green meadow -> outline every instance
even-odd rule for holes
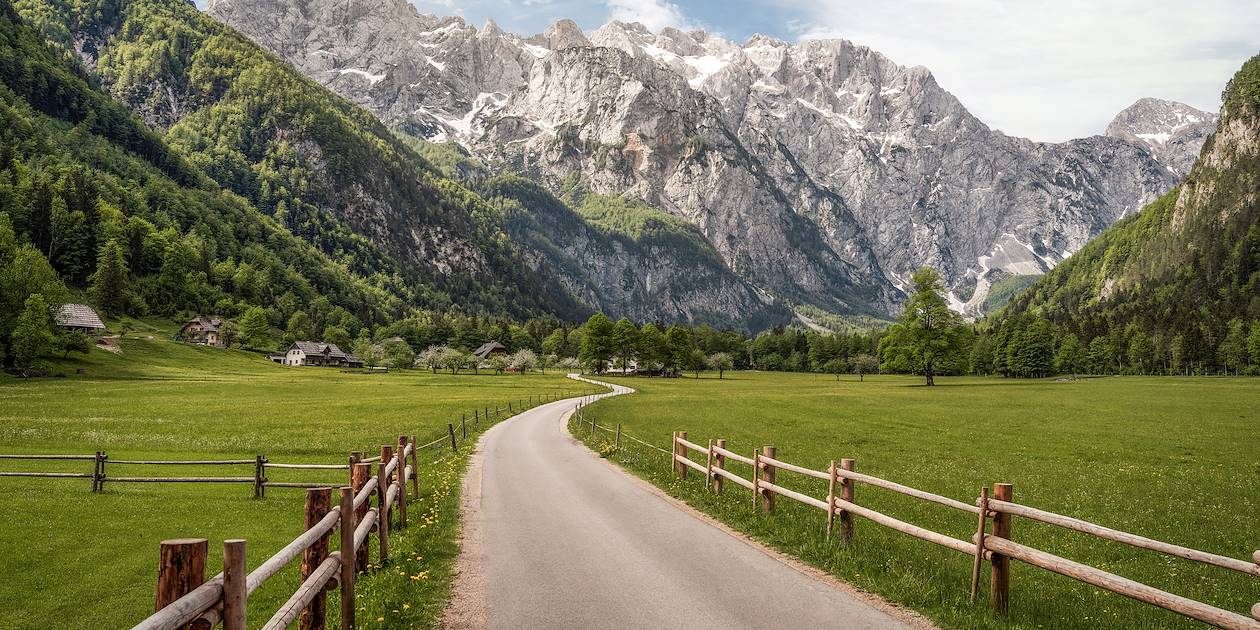
[[[384,374],[352,374],[324,368],[283,368],[254,353],[191,346],[172,342],[167,329],[133,322],[137,328],[121,339],[122,355],[94,349],[90,355],[58,362],[54,371],[66,376],[24,380],[0,377],[0,453],[108,453],[110,459],[252,459],[257,453],[282,463],[343,463],[352,449],[374,453],[401,434],[418,435],[422,443],[445,434],[452,421],[458,432],[461,414],[468,414],[469,441],[488,425],[473,423],[472,410],[567,391],[585,387],[560,375],[453,375],[414,370]],[[253,567],[302,532],[303,489],[270,488],[263,499],[253,499],[251,484],[188,484],[106,483],[105,492],[92,494],[89,479],[0,478],[0,511],[8,523],[0,532],[0,570],[9,577],[0,584],[0,600],[8,603],[0,628],[128,627],[152,612],[159,540],[199,536],[210,540],[209,576],[220,571],[224,538],[246,538],[248,563]],[[433,448],[420,452],[422,496],[411,503],[411,527],[397,531],[390,565],[365,579],[359,589],[360,627],[434,627],[448,596],[458,537],[458,495],[466,453]],[[261,626],[298,585],[297,562],[250,598],[250,626]],[[252,476],[253,466],[108,466],[109,476],[213,475]],[[0,459],[0,471],[34,470],[91,473],[92,462],[24,462]],[[270,470],[270,480],[345,483],[345,471]],[[328,608],[338,610],[334,593]]]
[[[856,458],[856,470],[968,502],[974,501],[984,484],[1012,482],[1015,501],[1145,536],[1246,560],[1260,543],[1260,379],[1110,377],[1067,382],[986,378],[938,378],[938,387],[922,387],[920,378],[893,376],[858,377],[775,373],[727,373],[727,378],[619,379],[639,393],[600,401],[584,410],[587,417],[666,449],[673,431],[687,431],[692,442],[725,437],[731,450],[752,455],[754,449],[773,444],[784,461],[826,471],[831,459]],[[850,546],[824,537],[825,513],[779,496],[773,516],[753,511],[750,492],[729,482],[722,497],[710,494],[694,470],[684,483],[672,476],[667,456],[624,439],[621,451],[612,450],[603,431],[591,440],[588,427],[574,432],[615,461],[693,505],[757,539],[830,572],[856,586],[917,610],[948,628],[1190,628],[1202,626],[1177,615],[1017,562],[1012,563],[1010,615],[1005,620],[989,611],[987,567],[977,604],[968,602],[972,558],[855,518],[855,535]],[[1015,518],[1014,540],[1245,615],[1260,598],[1259,579]],[[977,527],[974,516],[858,483],[857,503],[963,540],[970,540]],[[777,483],[825,499],[827,483],[780,470]],[[750,467],[731,462],[727,467],[747,477]]]

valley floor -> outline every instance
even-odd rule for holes
[[[0,453],[90,453],[104,449],[112,459],[251,459],[257,454],[285,463],[344,463],[351,449],[374,453],[401,434],[418,435],[422,443],[445,433],[447,424],[469,413],[469,440],[487,426],[473,424],[471,410],[545,394],[579,390],[583,386],[558,374],[518,376],[452,375],[412,370],[370,375],[319,368],[283,368],[254,353],[177,344],[154,331],[131,333],[121,341],[122,356],[95,350],[87,357],[58,363],[68,377],[18,380],[0,376]],[[159,540],[200,536],[210,540],[208,576],[218,572],[224,538],[246,538],[248,563],[252,568],[302,531],[302,489],[270,488],[263,499],[253,499],[250,484],[195,484],[107,483],[104,493],[91,493],[89,479],[0,478],[0,509],[7,523],[0,531],[0,571],[9,578],[0,583],[0,601],[7,602],[0,628],[128,627],[152,612]],[[359,589],[360,617],[392,627],[433,627],[445,605],[457,550],[459,487],[467,454],[453,457],[447,452],[421,454],[421,496],[412,511],[422,515],[390,542],[397,551],[389,570],[376,573]],[[298,584],[296,562],[249,599],[251,626],[261,625]],[[253,475],[252,466],[221,467],[171,466],[160,469],[110,465],[108,475]],[[23,462],[0,459],[0,469],[91,472],[92,462]],[[272,470],[271,480],[344,483],[344,471]],[[328,608],[336,615],[335,595]]]
[[[1110,377],[1068,382],[938,377],[938,388],[921,387],[921,379],[896,376],[857,377],[774,373],[728,373],[724,380],[707,373],[700,379],[604,379],[638,389],[638,393],[602,401],[583,410],[587,417],[667,449],[672,431],[686,430],[694,443],[725,437],[731,450],[748,454],[765,444],[776,445],[779,459],[825,471],[831,459],[855,458],[857,470],[970,503],[984,484],[1012,482],[1015,501],[1146,536],[1238,558],[1248,558],[1260,544],[1260,418],[1260,379]],[[1016,562],[1013,568],[1009,622],[990,614],[984,588],[979,603],[968,603],[971,559],[858,519],[851,547],[824,538],[824,517],[820,511],[781,499],[773,517],[753,512],[747,492],[731,484],[721,498],[705,492],[700,474],[682,483],[672,476],[667,456],[624,439],[622,451],[612,451],[603,434],[593,440],[582,430],[577,434],[625,467],[737,529],[891,601],[917,609],[947,628],[1199,628],[1179,616]],[[1015,540],[1168,590],[1245,614],[1258,597],[1255,579],[1016,519]],[[857,503],[967,541],[976,529],[972,517],[858,484]],[[782,485],[819,496],[826,495],[826,482],[780,475]]]

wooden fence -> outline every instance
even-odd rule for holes
[[[247,459],[159,460],[137,460],[111,459],[106,451],[97,451],[93,454],[0,454],[0,460],[21,461],[57,461],[92,462],[92,472],[18,471],[0,471],[0,477],[57,478],[74,478],[91,479],[91,492],[103,492],[106,483],[232,483],[252,485],[254,497],[263,497],[268,487],[309,489],[328,486],[327,482],[272,481],[267,475],[267,470],[349,470],[353,463],[335,464],[285,463],[273,462],[263,453]],[[422,449],[435,447],[457,449],[457,439],[467,438],[469,421],[475,426],[481,423],[502,419],[505,414],[511,415],[534,406],[573,396],[582,392],[562,391],[526,397],[485,406],[460,415],[458,422],[448,423],[448,430],[436,439],[415,448]],[[138,476],[132,475],[111,476],[107,474],[107,466],[125,466],[131,469],[154,467],[242,467],[241,474],[217,476],[197,475]],[[372,462],[378,458],[367,458],[363,462]]]
[[[824,511],[826,535],[831,537],[836,516],[840,521],[840,538],[847,543],[853,538],[852,518],[857,516],[891,529],[973,557],[971,599],[976,598],[983,561],[990,562],[990,597],[993,608],[1005,613],[1009,602],[1009,561],[1013,559],[1222,628],[1234,630],[1260,630],[1260,602],[1251,608],[1251,618],[1171,593],[1013,541],[1013,517],[1024,518],[1139,548],[1260,577],[1260,549],[1249,562],[1163,542],[1012,502],[1013,485],[1000,482],[982,490],[974,505],[855,471],[854,459],[832,460],[827,470],[820,471],[782,461],[772,445],[745,455],[729,450],[724,439],[708,440],[706,446],[689,440],[686,431],[672,435],[673,452],[669,454],[674,473],[684,481],[691,470],[703,476],[710,491],[721,494],[727,480],[750,491],[753,503],[766,513],[773,511],[776,494]],[[975,518],[977,532],[970,541],[961,540],[899,520],[856,503],[855,485],[861,483],[950,508]],[[827,482],[827,496],[820,498],[785,488],[776,477],[780,471]],[[727,468],[732,462],[745,466],[750,472],[741,476]],[[692,452],[704,455],[704,465],[690,458]],[[627,437],[617,425],[616,438]],[[579,424],[587,424],[579,414]],[[596,423],[591,419],[592,434]]]
[[[173,630],[185,628],[213,628],[221,621],[225,630],[246,630],[249,596],[300,555],[302,584],[262,627],[267,630],[281,630],[298,620],[303,630],[313,630],[325,628],[325,591],[340,588],[342,629],[347,630],[355,625],[354,589],[356,574],[365,570],[370,533],[377,532],[381,565],[388,561],[390,529],[396,512],[399,527],[407,527],[408,481],[418,499],[419,487],[416,439],[400,435],[397,450],[391,445],[382,446],[380,456],[365,459],[352,452],[349,484],[339,488],[339,505],[331,507],[332,491],[331,487],[308,488],[304,513],[306,531],[251,571],[246,571],[246,540],[224,540],[224,571],[206,582],[204,574],[207,551],[207,539],[181,539],[164,541],[160,544],[156,613],[135,626],[135,630]],[[340,530],[338,551],[329,552],[329,540],[334,530]]]
[[[136,625],[133,630],[171,630],[190,628],[209,630],[221,622],[225,630],[246,630],[249,596],[300,555],[302,584],[262,627],[266,630],[282,630],[297,620],[302,630],[319,630],[326,626],[325,592],[340,589],[340,625],[343,630],[355,627],[355,576],[368,570],[369,537],[377,532],[380,564],[388,562],[391,527],[407,527],[408,502],[420,496],[418,453],[428,448],[459,450],[461,441],[466,438],[469,415],[474,425],[520,411],[527,406],[567,398],[572,392],[559,392],[486,407],[461,416],[459,427],[449,422],[446,433],[423,445],[415,437],[399,436],[397,446],[383,445],[378,456],[365,457],[359,452],[350,452],[347,464],[265,464],[271,468],[348,470],[348,483],[338,488],[338,504],[332,504],[333,490],[326,484],[265,484],[283,487],[307,487],[304,515],[305,532],[248,573],[244,540],[224,540],[224,571],[205,581],[206,538],[166,540],[160,544],[155,614]],[[334,529],[339,531],[337,551],[328,551]]]

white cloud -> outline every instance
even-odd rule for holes
[[[923,65],[932,70],[939,82],[986,122],[1006,132],[1039,140],[1062,140],[1100,132],[1114,114],[1142,96],[1176,99],[1213,112],[1218,108],[1220,91],[1242,62],[1260,49],[1260,4],[1252,0],[1205,0],[1190,5],[1180,0],[900,0],[873,3],[862,0],[784,0],[809,17],[791,27],[802,38],[841,37],[870,46],[902,65]]]
[[[687,28],[692,28],[693,24],[686,18],[678,5],[664,0],[606,0],[610,20],[629,22],[639,22],[655,33],[664,27]]]

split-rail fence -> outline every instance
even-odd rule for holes
[[[726,439],[712,439],[703,444],[689,440],[685,431],[672,434],[670,451],[624,432],[619,422],[615,427],[601,426],[579,406],[571,419],[576,430],[607,433],[615,448],[620,449],[625,439],[662,454],[670,460],[672,472],[685,481],[690,470],[702,476],[710,493],[723,494],[727,481],[750,491],[754,507],[767,514],[774,510],[776,495],[822,510],[826,537],[831,537],[837,528],[841,541],[851,543],[855,515],[887,528],[973,557],[970,599],[976,600],[984,562],[989,563],[990,601],[995,610],[1005,613],[1009,606],[1010,559],[1052,572],[1222,628],[1233,630],[1260,630],[1260,602],[1251,607],[1250,617],[1165,591],[1012,540],[1013,517],[1024,518],[1099,538],[1260,578],[1260,550],[1256,550],[1249,561],[1185,547],[1109,528],[1102,525],[1013,502],[1013,484],[997,483],[983,489],[973,504],[857,472],[854,459],[832,460],[826,470],[817,470],[783,461],[774,446],[766,446],[747,455],[728,449]],[[974,518],[976,532],[970,541],[960,540],[889,516],[856,503],[856,484],[864,484],[956,510]],[[779,470],[826,482],[827,495],[820,498],[784,487],[777,477]],[[743,465],[748,472],[742,475],[728,468],[732,464]],[[704,457],[703,464],[691,458],[692,453]]]
[[[674,472],[684,481],[691,469],[703,476],[710,491],[721,494],[727,480],[750,491],[754,502],[765,513],[773,512],[776,494],[824,511],[826,536],[831,536],[838,517],[841,541],[852,541],[854,516],[973,557],[971,599],[976,599],[983,562],[989,562],[991,606],[1000,612],[1007,612],[1009,601],[1010,559],[1052,572],[1222,628],[1233,630],[1260,630],[1260,602],[1252,606],[1250,617],[1168,592],[1012,540],[1013,517],[1024,518],[1107,540],[1239,572],[1260,579],[1260,549],[1247,561],[1167,543],[1013,502],[1013,484],[997,483],[983,489],[972,504],[857,472],[854,459],[832,460],[826,470],[817,470],[780,460],[775,446],[766,446],[747,455],[729,450],[725,439],[712,439],[704,445],[689,440],[686,431],[672,435],[673,452],[670,456]],[[938,504],[974,517],[977,533],[967,542],[889,516],[856,503],[855,485],[865,484],[924,501]],[[783,487],[776,476],[779,470],[827,482],[828,493],[823,499]],[[727,469],[730,463],[741,463],[751,471],[745,476]],[[703,465],[690,458],[690,452],[704,455]]]
[[[462,415],[458,431],[454,423],[448,423],[447,433],[425,444],[418,444],[416,436],[399,436],[397,445],[383,445],[378,456],[366,457],[360,452],[350,452],[347,465],[293,464],[282,467],[304,469],[349,469],[348,483],[335,491],[327,484],[286,484],[281,487],[305,487],[304,533],[247,573],[245,540],[224,540],[223,571],[207,581],[204,574],[209,542],[203,538],[167,540],[160,544],[155,614],[136,625],[133,630],[211,629],[222,623],[223,630],[246,630],[249,597],[268,580],[301,555],[301,585],[263,626],[263,630],[283,630],[296,621],[302,630],[323,630],[326,622],[326,591],[340,590],[340,628],[347,630],[355,626],[355,576],[368,570],[370,535],[377,533],[379,565],[388,562],[391,527],[407,527],[408,502],[420,497],[419,452],[432,446],[457,452],[467,433],[468,414]],[[569,391],[510,402],[505,406],[485,407],[470,414],[475,424],[515,413],[530,406],[570,397]],[[339,532],[337,550],[329,551],[334,530]]]

